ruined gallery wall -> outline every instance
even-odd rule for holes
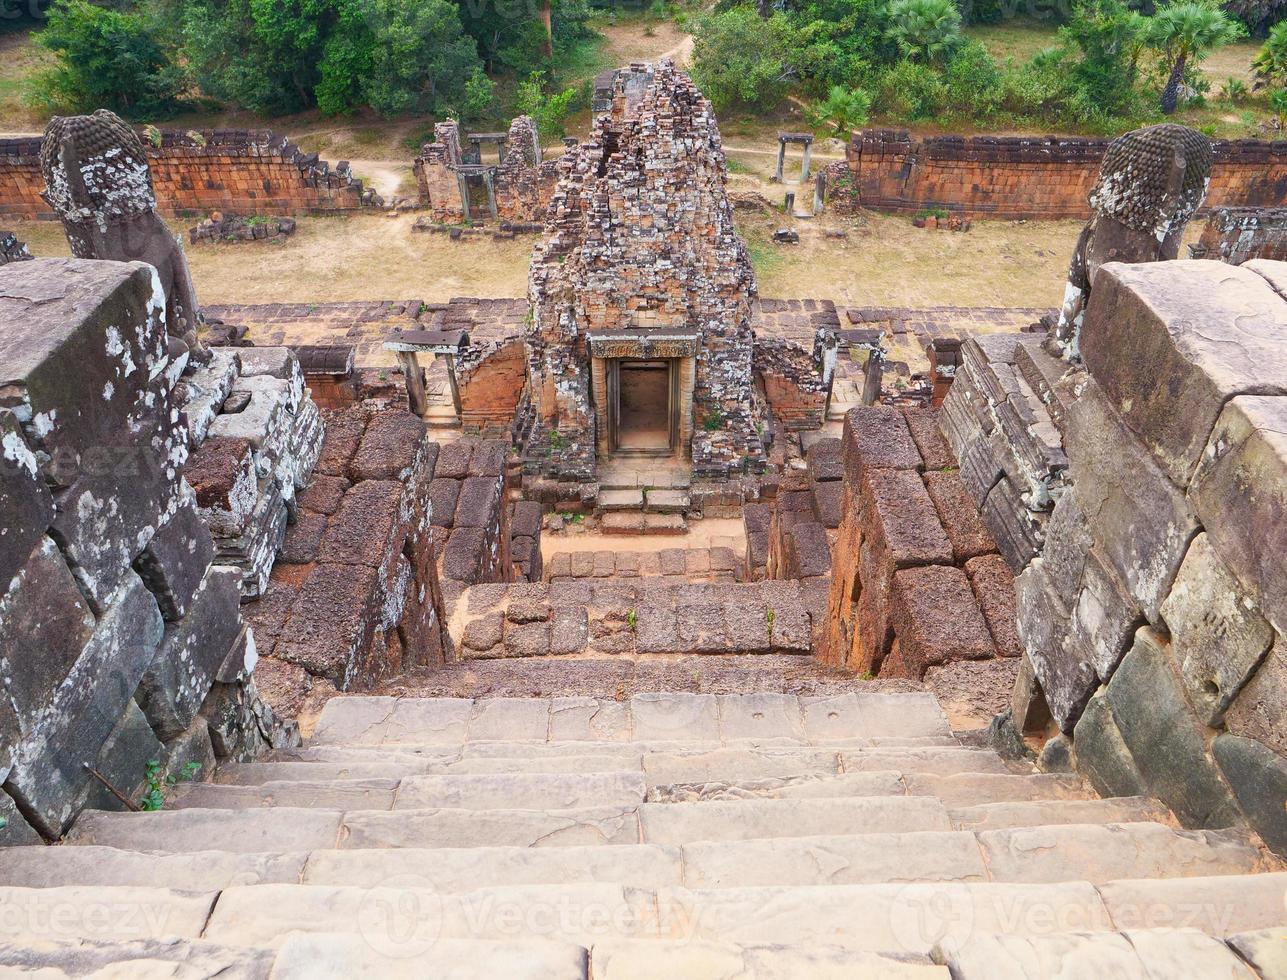
[[[1252,259],[1265,259],[1277,261],[1287,259],[1287,208],[1214,208],[1210,212],[1198,243],[1191,247],[1190,257],[1220,260],[1237,265]]]
[[[0,267],[0,678],[5,694],[0,700],[0,845],[57,838],[83,808],[121,807],[105,783],[134,798],[153,759],[175,771],[195,761],[208,773],[216,756],[242,758],[298,736],[259,701],[251,674],[257,660],[253,636],[239,614],[243,571],[218,554],[194,493],[183,474],[198,406],[187,405],[187,352],[173,358],[167,347],[164,302],[155,270],[145,264],[44,259]],[[217,403],[206,407],[205,425],[220,410]]]
[[[334,169],[315,154],[305,154],[287,140],[269,131],[203,131],[200,141],[185,133],[164,132],[159,148],[144,139],[160,212],[169,217],[199,217],[216,210],[240,214],[289,214],[356,210],[374,203],[373,196],[343,163]],[[45,189],[39,161],[40,138],[0,139],[0,216],[21,219],[52,219],[56,216],[40,194]]]
[[[1091,213],[1086,199],[1095,182],[1110,140],[1073,137],[914,137],[904,130],[864,130],[855,132],[846,148],[846,161],[828,166],[828,204],[840,208],[862,207],[899,212],[913,212],[929,207],[941,207],[973,217],[1037,218],[1086,218]],[[1215,162],[1206,206],[1269,207],[1281,205],[1287,197],[1287,142],[1239,140],[1213,142]]]
[[[1006,553],[1017,575],[1018,629],[1026,657],[1010,710],[1016,729],[1054,735],[1052,755],[1067,753],[1103,795],[1155,795],[1188,827],[1222,827],[1246,819],[1280,854],[1287,851],[1287,582],[1281,557],[1287,550],[1287,371],[1281,342],[1287,327],[1287,264],[1255,261],[1234,268],[1209,261],[1103,265],[1095,278],[1080,337],[1085,369],[1054,360],[1029,340],[994,338],[986,349],[971,340],[944,406],[945,430],[962,462],[962,471],[994,537],[1011,542]],[[1026,440],[1014,422],[1022,416],[1039,435]],[[1047,405],[1050,419],[1035,418],[1033,404]]]

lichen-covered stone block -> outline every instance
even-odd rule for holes
[[[1073,740],[1077,769],[1089,780],[1096,791],[1106,798],[1148,795],[1149,790],[1124,741],[1115,721],[1104,689],[1100,689],[1088,702],[1073,731]]]
[[[1247,269],[1207,260],[1127,265],[1109,262],[1097,272],[1082,332],[1082,351],[1087,367],[1117,411],[1177,487],[1187,487],[1225,403],[1233,396],[1244,394],[1287,394],[1287,352],[1281,340],[1287,331],[1287,302],[1259,275]]]
[[[115,788],[136,803],[144,786],[148,764],[154,761],[163,764],[166,754],[164,748],[142,711],[136,703],[130,702],[93,763],[94,768]],[[86,785],[84,793],[77,802],[76,809],[123,810],[125,805],[96,778]]]
[[[1107,686],[1105,696],[1124,742],[1150,793],[1169,807],[1185,827],[1229,827],[1238,822],[1238,814],[1227,786],[1222,781],[1204,745],[1200,723],[1194,716],[1172,667],[1166,639],[1147,627],[1137,632],[1135,642]]]
[[[1148,451],[1128,429],[1096,385],[1089,382],[1069,411],[1066,442],[1077,499],[1099,554],[1121,578],[1150,620],[1156,623],[1162,601],[1167,595],[1190,541],[1198,528],[1197,518],[1182,492],[1170,481]]]
[[[1264,658],[1273,642],[1273,631],[1246,596],[1213,547],[1206,533],[1194,538],[1169,596],[1162,604],[1162,616],[1171,633],[1172,647],[1185,688],[1202,721],[1214,728],[1220,724],[1226,709]]]
[[[851,409],[845,417],[842,439],[843,463],[847,479],[854,484],[860,483],[870,469],[919,470],[924,464],[901,411],[890,406],[868,406]]]
[[[1228,401],[1217,422],[1189,493],[1215,549],[1259,606],[1263,615],[1279,633],[1287,633],[1287,564],[1282,557],[1287,551],[1287,412],[1287,397],[1241,396]]]
[[[423,420],[402,409],[389,409],[375,414],[371,417],[356,451],[348,465],[348,478],[356,483],[366,480],[404,480],[411,476],[416,468],[418,454],[422,445],[426,428]]]
[[[1044,568],[1043,559],[1033,560],[1015,580],[1018,605],[1018,632],[1026,654],[1043,691],[1052,716],[1062,731],[1071,732],[1087,702],[1099,684],[1094,668],[1082,650],[1068,642],[1070,612],[1061,606]]]
[[[0,410],[0,597],[4,594],[9,582],[23,566],[53,519],[53,501],[40,473],[39,461],[27,444],[16,417],[12,412]]]
[[[183,482],[175,510],[157,530],[135,562],[135,568],[156,598],[166,620],[173,622],[184,617],[216,552],[209,529],[199,513],[195,493]]]
[[[1226,727],[1230,733],[1258,740],[1273,748],[1278,753],[1287,755],[1287,642],[1279,634],[1275,645],[1227,710],[1224,719]]]
[[[1224,733],[1215,738],[1212,744],[1212,754],[1250,823],[1271,850],[1280,855],[1287,855],[1287,812],[1283,806],[1287,796],[1287,759],[1260,742]]]
[[[232,566],[210,566],[192,600],[187,614],[182,621],[170,627],[139,688],[138,700],[152,726],[162,739],[175,738],[191,724],[243,629],[239,614],[241,572]]]
[[[399,553],[410,529],[402,511],[404,488],[401,483],[390,480],[369,480],[356,485],[347,492],[339,509],[329,520],[318,551],[318,560],[327,563],[363,564],[375,568],[384,568],[391,554]]]

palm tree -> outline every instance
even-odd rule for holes
[[[954,0],[894,0],[889,9],[890,26],[889,35],[898,45],[903,54],[911,60],[932,63],[944,60],[962,41],[961,27],[962,19]]]
[[[1267,85],[1279,84],[1287,79],[1287,21],[1281,21],[1271,29],[1265,42],[1252,63],[1255,79],[1254,89],[1259,89]]]
[[[1150,44],[1160,51],[1164,62],[1171,66],[1169,77],[1161,96],[1161,109],[1164,114],[1172,114],[1177,106],[1180,85],[1187,66],[1202,61],[1213,49],[1244,37],[1246,32],[1242,24],[1228,16],[1213,0],[1180,0],[1161,8],[1150,20],[1148,31]]]

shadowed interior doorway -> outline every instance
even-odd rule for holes
[[[615,450],[626,451],[668,453],[674,449],[675,429],[673,360],[658,360],[619,359],[615,363]]]

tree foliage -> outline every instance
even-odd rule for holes
[[[1274,26],[1252,63],[1257,88],[1269,85],[1280,85],[1287,81],[1287,20]]]
[[[752,8],[740,6],[704,17],[698,23],[694,41],[694,78],[717,110],[733,107],[764,110],[774,108],[786,94],[792,80],[800,77],[798,63],[804,46],[797,31],[783,13],[777,12],[764,19]]]
[[[865,125],[868,119],[872,101],[870,94],[861,89],[847,89],[839,85],[831,87],[826,99],[812,104],[806,114],[813,128],[826,131],[831,135],[847,138],[852,131]]]
[[[184,74],[162,42],[160,28],[148,18],[103,8],[81,0],[59,0],[50,7],[46,27],[35,35],[38,44],[57,55],[56,65],[33,80],[36,98],[52,110],[78,112],[108,108],[127,118],[164,116],[177,110],[185,85]]]
[[[1194,67],[1214,49],[1245,36],[1246,30],[1242,24],[1232,18],[1212,0],[1177,0],[1158,10],[1156,14],[1147,20],[1146,36],[1150,45],[1158,50],[1164,63],[1170,70],[1160,101],[1163,114],[1173,113],[1177,107],[1179,90],[1187,69]]]
[[[889,34],[906,58],[919,63],[940,65],[946,62],[963,41],[961,16],[954,0],[893,0],[889,9]]]

